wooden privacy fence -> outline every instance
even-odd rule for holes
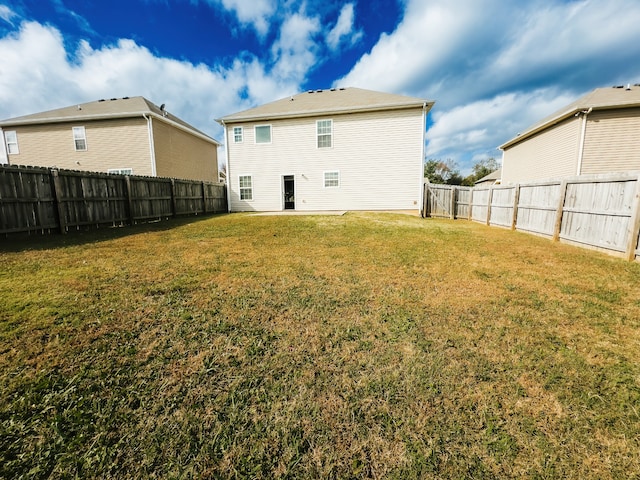
[[[640,176],[635,172],[627,174],[595,175],[524,184],[463,187],[425,183],[423,216],[428,217],[460,218],[541,235],[556,240],[605,251],[632,260],[640,259]]]
[[[227,212],[226,189],[224,185],[197,181],[135,176],[128,176],[37,167],[1,166],[0,171],[0,234],[24,232],[35,232],[50,233],[55,231],[65,233],[72,228],[125,225],[180,216]]]

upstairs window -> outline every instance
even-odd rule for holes
[[[239,176],[239,184],[240,200],[253,200],[252,187],[252,176],[248,175]]]
[[[317,120],[317,148],[332,148],[332,120]]]
[[[324,187],[327,188],[334,188],[339,187],[340,183],[340,175],[338,171],[332,171],[330,172],[324,172]]]
[[[75,146],[75,151],[87,151],[87,145],[85,127],[73,127],[73,134]]]
[[[116,168],[114,169],[108,169],[107,173],[111,174],[128,175],[132,175],[133,173],[133,169],[131,168]]]
[[[255,126],[255,143],[271,143],[271,125],[261,125],[259,126]]]
[[[16,131],[5,131],[4,133],[7,149],[8,154],[18,154],[19,152]]]
[[[242,143],[243,141],[243,127],[234,127],[233,129],[233,133],[234,143]]]

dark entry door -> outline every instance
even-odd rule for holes
[[[284,206],[285,210],[291,209],[295,209],[295,198],[294,194],[295,190],[294,177],[293,175],[284,176]]]

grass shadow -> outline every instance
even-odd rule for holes
[[[147,222],[133,225],[115,226],[87,227],[76,230],[70,230],[67,234],[55,233],[24,233],[8,234],[0,239],[0,252],[14,252],[47,250],[65,247],[82,245],[107,241],[142,233],[168,231],[181,226],[210,219],[216,217],[227,215],[227,213],[186,216]]]

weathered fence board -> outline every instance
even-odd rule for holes
[[[2,168],[0,172],[0,232],[43,231],[57,228],[58,224],[56,218],[55,199],[53,193],[48,170],[36,168],[20,169],[22,170]]]
[[[432,217],[443,217],[452,218],[453,212],[452,189],[444,185],[430,185],[428,191],[428,195],[425,196],[425,202],[427,210]]]
[[[557,209],[560,199],[560,190],[561,182],[546,184],[532,184],[520,185],[520,193],[517,208],[517,212],[516,229],[552,237],[554,232],[554,227]]]
[[[489,210],[489,205],[491,189],[487,187],[477,187],[472,189],[471,198],[471,208],[472,212],[471,219],[479,222],[486,223],[487,221]]]
[[[622,252],[626,252],[632,214],[632,208],[637,179],[626,181],[606,181],[591,183],[568,183],[566,193],[563,210],[563,218],[560,233],[560,239],[583,243],[602,248]]]
[[[468,191],[469,199],[458,205],[461,196],[456,194],[458,187],[425,183],[425,196],[437,198],[437,216],[451,218],[470,218],[460,214],[462,210],[471,212],[470,219],[487,225],[508,227],[549,237],[553,239],[586,246],[622,255],[631,260],[640,258],[640,177],[635,171],[625,174],[584,176],[546,182],[512,185],[481,186],[472,188]],[[424,216],[430,216],[430,211],[425,211]]]
[[[226,189],[223,185],[197,181],[117,175],[101,173],[73,171],[37,167],[1,166],[0,171],[0,233],[35,232],[67,231],[74,228],[124,225],[185,215],[196,215],[206,213],[227,212]]]
[[[455,191],[455,218],[460,218],[469,219],[471,212],[471,187],[456,187],[454,191]]]
[[[489,224],[511,228],[512,224],[514,205],[514,201],[516,189],[514,185],[509,187],[497,187],[493,188],[493,194],[491,197],[491,214],[489,220]]]

